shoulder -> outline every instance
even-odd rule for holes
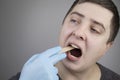
[[[120,75],[107,68],[100,64],[98,64],[99,67],[101,71],[101,80],[120,80]]]

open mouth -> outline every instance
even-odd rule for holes
[[[81,50],[77,48],[75,48],[69,51],[70,52],[72,56],[77,57],[77,58],[81,56],[82,54]]]
[[[68,45],[70,46],[74,48],[74,49],[71,50],[67,53],[69,53],[76,58],[78,58],[82,56],[82,50],[76,46],[74,45]]]

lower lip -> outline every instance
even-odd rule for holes
[[[77,61],[81,58],[80,57],[76,57],[70,54],[72,53],[68,52],[67,53],[67,59],[71,61]]]

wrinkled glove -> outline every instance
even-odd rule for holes
[[[65,53],[59,54],[58,54],[61,49],[60,47],[55,47],[50,49],[49,49],[42,53],[38,54],[35,55],[28,60],[25,64],[22,70],[21,75],[19,80],[59,80],[58,75],[57,77],[58,72],[57,68],[54,66],[57,62],[65,58],[66,56],[66,54]]]

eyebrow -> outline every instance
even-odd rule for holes
[[[95,20],[91,19],[92,22],[98,25],[100,25],[105,31],[105,28],[103,24]],[[80,17],[84,18],[85,16],[83,14],[76,12],[72,12],[71,15],[74,14],[78,15]]]
[[[82,14],[77,12],[72,12],[71,15],[74,14],[75,14],[81,17],[86,17]]]

